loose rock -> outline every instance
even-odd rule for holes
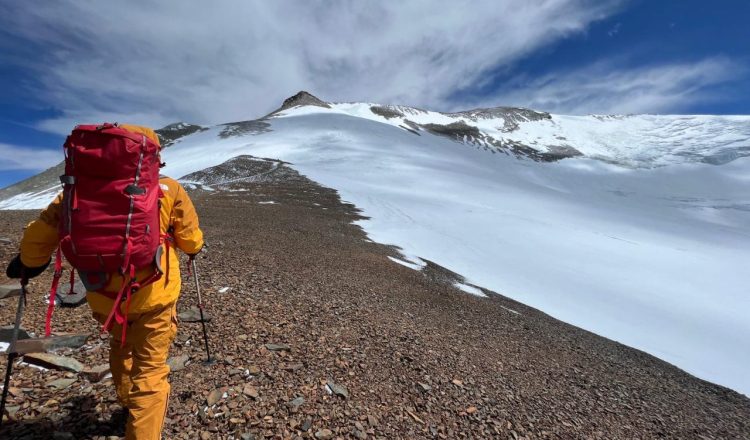
[[[345,399],[349,399],[349,393],[346,387],[329,380],[327,384],[332,393]]]
[[[257,400],[259,396],[259,394],[256,388],[249,384],[246,384],[243,389],[243,394],[255,400]]]
[[[189,359],[189,355],[181,355],[177,356],[171,357],[167,360],[167,364],[170,368],[170,372],[176,372],[184,369]]]
[[[264,346],[270,351],[283,351],[287,352],[291,351],[291,347],[290,346],[286,344],[281,344],[269,343]]]
[[[20,409],[22,407],[18,406],[6,406],[5,409],[8,415],[11,419],[15,417],[16,414]]]
[[[100,381],[110,372],[110,368],[108,364],[103,364],[93,367],[86,367],[81,371],[81,375],[91,382],[95,383]]]
[[[225,392],[225,388],[218,388],[210,392],[207,398],[207,402],[208,406],[212,406],[222,399]]]
[[[46,353],[32,353],[24,355],[24,361],[28,363],[46,368],[75,372],[81,372],[84,368],[82,364],[75,359],[67,357]]]
[[[286,405],[289,409],[293,411],[297,411],[301,405],[305,404],[305,399],[302,397],[298,397],[286,403]]]
[[[61,379],[57,379],[50,382],[46,383],[45,387],[52,387],[58,390],[62,390],[67,388],[78,380],[75,378],[63,378]]]
[[[178,317],[180,321],[189,323],[194,322],[201,322],[201,317],[200,310],[196,307],[192,307],[189,309],[178,313]],[[204,309],[203,316],[203,320],[206,322],[210,322],[211,318]]]
[[[18,354],[37,353],[41,353],[62,348],[79,348],[85,344],[91,334],[87,333],[83,334],[67,334],[55,335],[50,337],[40,338],[32,338],[19,340],[16,346],[16,350]]]
[[[18,296],[21,294],[21,286],[17,282],[13,284],[8,284],[0,285],[0,299],[8,298]]]
[[[8,343],[11,342],[14,326],[6,326],[0,327],[0,342],[4,342]],[[30,334],[24,328],[19,328],[18,336],[18,340],[27,339],[31,338]]]
[[[76,280],[74,284],[72,293],[69,283],[62,283],[57,293],[56,299],[61,307],[70,308],[75,308],[81,306],[87,302],[86,298],[87,292],[85,287],[80,280]]]
[[[319,440],[329,440],[334,437],[333,436],[333,432],[329,429],[324,429],[317,431],[315,434],[315,438]]]

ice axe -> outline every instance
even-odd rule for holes
[[[200,319],[202,326],[203,331],[206,355],[206,360],[204,364],[209,365],[214,364],[210,354],[207,331],[206,326],[206,321],[204,315],[204,310],[199,282],[197,269],[195,260],[195,256],[190,256],[190,263],[194,277],[196,290],[198,299],[198,306],[200,315]]]
[[[28,283],[28,279],[24,277],[21,280],[21,292],[19,297],[14,327],[12,332],[10,344],[7,350],[7,364],[2,395],[0,402],[0,426],[2,426],[5,409],[10,383],[12,372],[13,363],[18,356],[16,346],[24,308],[26,301],[26,287]]]

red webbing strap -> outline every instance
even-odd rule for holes
[[[161,278],[162,274],[156,269],[153,273],[141,281],[134,280],[133,284],[137,285],[137,289],[134,290],[133,293],[148,285],[153,283]]]
[[[130,264],[129,275],[130,280],[127,288],[125,306],[124,314],[120,313],[115,317],[122,328],[121,339],[121,347],[125,346],[127,334],[127,327],[128,323],[127,318],[128,317],[131,299],[131,295],[140,289],[141,285],[135,280],[135,267]],[[118,312],[120,311],[118,306]]]
[[[74,291],[75,281],[75,269],[71,269],[70,280],[70,289],[68,294],[70,295],[74,295],[76,292]]]
[[[135,267],[131,264],[128,270],[123,276],[122,285],[115,298],[112,309],[102,328],[103,331],[109,332],[112,328],[113,324],[113,320],[122,326],[121,342],[121,346],[125,345],[127,333],[127,317],[129,310],[131,296],[134,291],[140,288],[140,284],[135,281]],[[123,299],[123,295],[125,295],[125,312],[119,309]]]
[[[71,186],[72,200],[72,202],[71,207],[74,211],[78,209],[78,202],[77,191],[76,191],[74,186]]]
[[[46,313],[45,326],[45,337],[50,337],[51,333],[51,322],[54,310],[56,297],[59,281],[62,275],[62,256],[60,247],[57,248],[55,260],[55,270],[52,283],[49,294],[49,305]]]
[[[126,236],[125,241],[122,258],[123,258],[123,264],[120,270],[123,274],[127,272],[129,265],[131,253],[131,239]]]
[[[122,284],[120,289],[114,299],[114,303],[109,315],[102,328],[102,332],[109,331],[111,330],[113,324],[112,322],[116,315],[120,313],[119,309],[119,305],[121,301],[126,288],[129,284],[129,280],[127,276],[123,276]]]

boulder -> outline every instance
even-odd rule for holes
[[[19,340],[16,345],[16,352],[19,354],[36,353],[40,353],[61,348],[78,348],[84,345],[91,334],[72,334],[58,335],[47,338],[32,338]]]
[[[67,357],[46,353],[33,353],[24,355],[24,361],[30,364],[40,366],[46,368],[67,371],[75,372],[77,373],[82,371],[84,367],[80,362],[75,359]]]

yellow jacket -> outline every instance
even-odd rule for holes
[[[169,234],[173,239],[173,245],[162,253],[161,264],[164,274],[159,280],[138,290],[132,297],[128,313],[139,314],[159,309],[176,302],[179,296],[181,283],[180,277],[179,262],[175,247],[188,254],[194,254],[200,251],[204,243],[196,211],[184,188],[174,178],[162,177],[159,182],[164,195],[160,200],[160,231],[162,235]],[[62,211],[62,192],[38,217],[27,226],[24,232],[20,248],[21,262],[28,267],[39,267],[47,263],[59,244],[58,225]],[[113,300],[106,296],[95,292],[89,292],[87,298],[94,314],[108,315],[113,305]],[[115,272],[105,290],[109,292],[117,292],[122,282],[121,276]],[[158,139],[152,130],[141,127],[120,125],[131,131],[143,133],[158,143]],[[149,267],[138,271],[135,279],[144,279],[153,271]]]

